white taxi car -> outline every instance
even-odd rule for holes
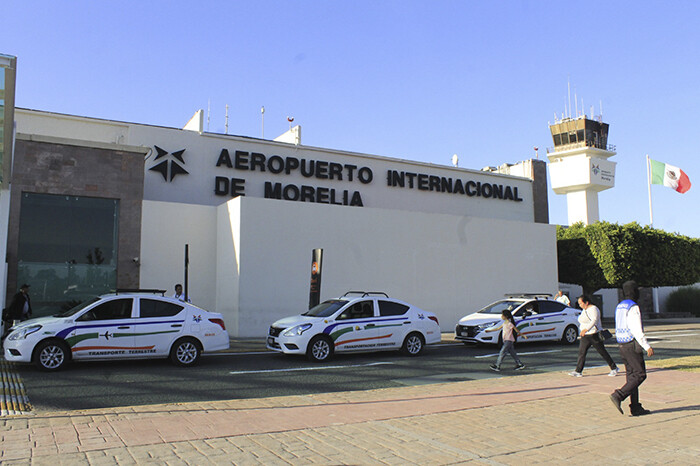
[[[527,341],[560,341],[566,344],[575,344],[579,333],[578,318],[581,311],[567,306],[560,302],[553,300],[549,294],[522,294],[520,295],[509,295],[504,299],[495,302],[474,313],[468,315],[459,320],[455,330],[455,338],[466,343],[470,342],[498,344],[502,342],[502,326],[503,322],[500,318],[502,311],[509,310],[513,315],[518,331],[527,337]]]
[[[274,351],[289,354],[305,354],[310,359],[318,362],[327,360],[336,352],[370,351],[400,349],[406,354],[415,356],[421,353],[425,345],[440,342],[441,334],[437,317],[432,313],[398,300],[389,298],[384,292],[352,292],[347,293],[341,297],[323,302],[304,313],[279,320],[271,325],[267,339],[267,348]]]
[[[13,327],[4,341],[4,356],[7,361],[34,362],[39,368],[51,371],[60,369],[72,360],[127,359],[169,357],[173,363],[183,366],[191,366],[197,362],[202,352],[229,349],[229,337],[221,314],[209,312],[188,303],[164,296],[164,290],[119,290],[114,294],[102,295],[79,305],[64,313],[49,317],[41,317],[25,321]]]

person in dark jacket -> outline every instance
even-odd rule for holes
[[[30,285],[24,284],[20,287],[20,291],[14,295],[10,304],[3,312],[3,320],[5,324],[5,334],[12,325],[13,321],[18,320],[28,320],[32,315],[31,301],[28,293]]]

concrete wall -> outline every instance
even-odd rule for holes
[[[448,215],[361,208],[344,208],[248,198],[240,198],[230,202],[240,205],[240,236],[239,257],[240,277],[238,309],[234,309],[240,336],[263,336],[273,321],[284,316],[304,312],[308,307],[311,252],[313,248],[324,248],[321,299],[339,296],[350,290],[382,291],[438,314],[443,331],[451,331],[459,318],[511,292],[554,292],[557,284],[555,228],[549,225]],[[229,277],[219,275],[216,279],[229,281]]]
[[[141,278],[140,287],[146,289],[168,289],[168,295],[174,294],[174,284],[179,283],[184,284],[184,257],[185,245],[189,243],[189,279],[188,294],[193,303],[208,310],[216,309],[217,219],[216,207],[149,201],[143,201],[142,222],[140,272]]]

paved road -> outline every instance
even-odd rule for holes
[[[700,421],[700,376],[696,357],[673,361],[673,368],[651,369],[641,391],[641,400],[653,413],[642,417],[620,415],[607,396],[624,381],[621,377],[607,377],[605,368],[589,370],[582,379],[555,372],[515,375],[480,380],[361,391],[194,403],[167,404],[79,411],[57,411],[0,418],[0,462],[4,465],[121,465],[162,464],[185,465],[304,465],[308,464],[393,465],[417,464],[426,465],[482,464],[493,465],[614,463],[626,465],[655,464],[696,465],[700,452],[696,431]],[[696,372],[679,371],[694,364]]]
[[[337,356],[334,360],[324,364],[311,363],[302,358],[285,356],[267,352],[260,341],[234,340],[231,352],[204,357],[197,367],[185,369],[174,367],[165,361],[94,362],[75,364],[62,372],[47,374],[29,366],[14,365],[12,369],[20,379],[34,412],[57,410],[75,410],[168,403],[199,402],[205,401],[316,394],[343,391],[354,391],[484,379],[502,376],[487,369],[497,354],[497,347],[468,346],[450,341],[451,335],[445,335],[443,344],[428,348],[425,354],[417,358],[409,358],[394,352]],[[700,349],[700,325],[648,325],[647,332],[657,352],[656,358],[670,358],[697,354]],[[528,368],[524,373],[531,374],[571,370],[575,362],[577,347],[554,344],[519,344],[518,351]],[[591,349],[587,367],[602,366],[603,360]],[[610,353],[619,361],[615,345],[610,345]]]

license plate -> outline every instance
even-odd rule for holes
[[[468,331],[462,331],[461,334],[461,336],[469,336],[468,333]]]

